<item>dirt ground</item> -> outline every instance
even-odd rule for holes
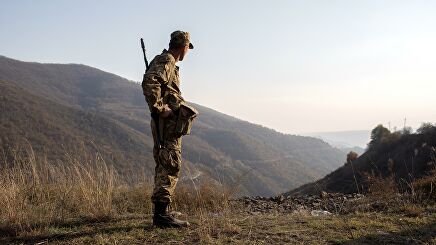
[[[436,213],[429,213],[416,217],[409,217],[399,214],[386,214],[374,212],[339,215],[335,214],[319,216],[314,216],[306,211],[290,213],[262,213],[258,214],[210,213],[203,212],[195,216],[186,217],[191,221],[191,227],[180,229],[160,229],[152,227],[150,215],[131,215],[112,219],[105,221],[97,221],[79,222],[50,227],[42,232],[37,229],[13,238],[5,236],[0,239],[0,244],[436,244]]]

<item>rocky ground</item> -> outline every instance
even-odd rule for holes
[[[267,213],[293,213],[308,212],[314,215],[342,214],[349,213],[353,211],[368,209],[367,203],[364,202],[365,196],[361,194],[352,194],[330,193],[323,192],[319,195],[305,195],[296,197],[290,196],[285,196],[281,195],[276,197],[244,197],[233,201],[233,203],[240,205],[245,212],[250,214]]]

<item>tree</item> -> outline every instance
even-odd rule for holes
[[[350,164],[351,163],[358,158],[358,153],[354,152],[355,151],[350,151],[347,155],[346,164]]]
[[[371,149],[377,146],[381,143],[387,140],[391,134],[391,132],[381,124],[380,124],[374,128],[371,132],[371,138],[370,136],[371,141],[368,143],[368,147]]]
[[[413,130],[412,127],[408,126],[404,127],[401,131],[402,136],[403,135],[407,135],[411,134]]]
[[[417,133],[419,134],[423,134],[428,133],[434,130],[436,130],[436,125],[431,124],[433,123],[427,122],[423,122],[425,123],[422,123],[420,127],[417,129]]]

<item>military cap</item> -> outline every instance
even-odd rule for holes
[[[185,32],[178,30],[171,33],[171,38],[170,43],[179,44],[189,44],[189,49],[193,49],[194,48],[193,44],[190,41],[190,34],[187,32]]]

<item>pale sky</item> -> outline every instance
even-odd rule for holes
[[[180,65],[183,95],[187,100],[210,107],[224,113],[287,133],[370,129],[381,123],[401,127],[405,117],[407,125],[415,127],[424,121],[436,122],[436,1],[367,0],[357,1],[344,0],[294,1],[208,1],[204,0],[192,1],[67,1],[51,0],[29,1],[8,0],[0,2],[0,54],[20,60],[55,63],[81,63],[120,75],[134,81],[141,81],[144,66],[138,38],[143,37],[146,43],[149,59],[168,46],[170,32],[177,30],[189,31],[195,48]]]

